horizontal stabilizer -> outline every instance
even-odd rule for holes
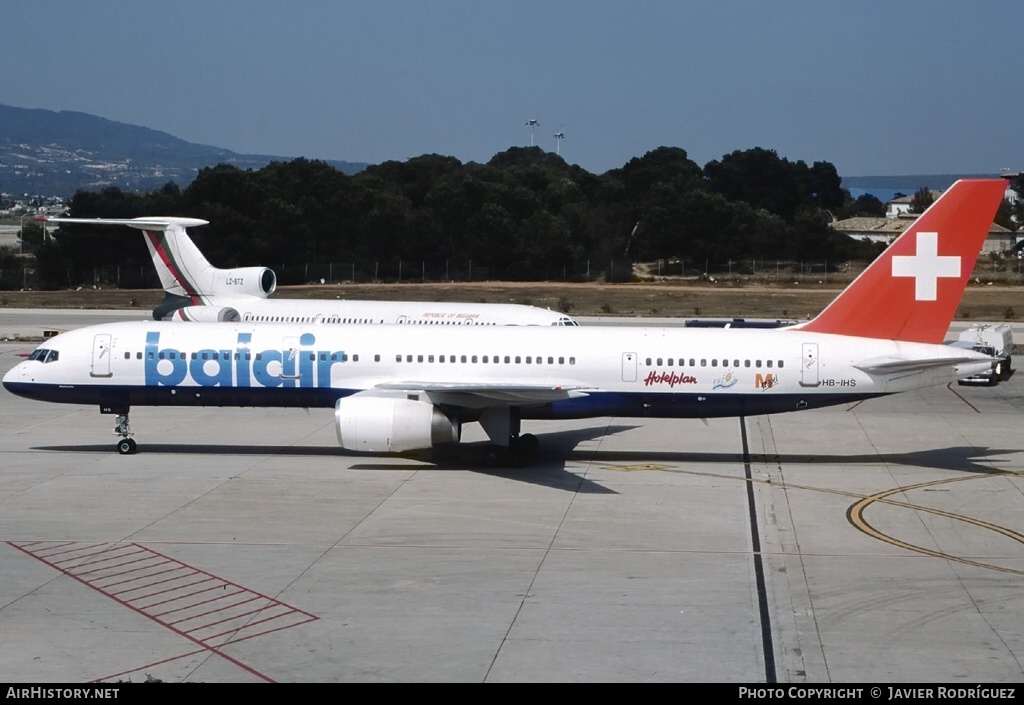
[[[166,230],[172,227],[186,228],[207,225],[209,221],[195,218],[177,217],[143,217],[131,219],[83,218],[48,217],[46,222],[65,223],[96,224],[123,225],[142,230]]]
[[[975,364],[994,360],[994,358],[961,355],[937,358],[919,359],[907,359],[888,357],[881,357],[869,359],[852,366],[869,374],[880,374],[880,375],[921,371],[934,368],[954,366],[964,364]]]

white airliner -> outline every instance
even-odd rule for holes
[[[758,415],[824,407],[951,382],[991,368],[993,357],[942,343],[1006,188],[1003,180],[959,180],[815,319],[784,329],[583,327],[462,327],[453,329],[279,324],[127,322],[81,328],[49,339],[3,377],[4,388],[18,395],[43,401],[98,405],[103,413],[117,414],[118,452],[131,454],[136,448],[127,419],[132,406],[334,407],[338,440],[343,449],[389,453],[459,442],[463,424],[479,421],[492,443],[490,453],[494,462],[522,463],[536,450],[536,438],[520,434],[520,420],[582,418],[600,416],[691,418]]]
[[[565,314],[529,305],[437,302],[301,299],[268,298],[276,289],[276,274],[267,267],[220,269],[212,266],[188,236],[186,228],[209,224],[206,220],[178,217],[147,217],[131,219],[101,219],[49,217],[46,222],[124,225],[144,231],[145,240],[166,295],[165,299],[153,312],[154,319],[202,322],[269,322],[440,325],[536,325],[577,326],[577,322]]]

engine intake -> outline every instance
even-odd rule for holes
[[[233,307],[199,306],[186,306],[175,310],[165,319],[195,322],[240,322],[241,318],[239,311]]]
[[[335,418],[338,441],[341,447],[350,450],[372,452],[394,452],[429,448],[439,445],[458,442],[460,438],[460,425],[436,406],[428,402],[397,397],[362,397],[357,395],[339,400],[336,404]]]

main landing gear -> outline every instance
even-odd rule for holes
[[[539,441],[533,434],[520,434],[521,420],[519,407],[487,408],[481,415],[480,422],[492,443],[487,449],[486,458],[487,464],[492,467],[523,467],[531,462],[536,456],[539,446]]]
[[[539,440],[532,434],[510,436],[508,446],[492,445],[488,447],[486,457],[488,465],[492,467],[523,467],[529,464],[536,456],[539,446]]]
[[[134,454],[137,449],[136,441],[130,437],[131,435],[128,412],[117,414],[116,424],[112,432],[115,435],[121,436],[121,439],[117,442],[116,446],[117,452],[123,455]]]

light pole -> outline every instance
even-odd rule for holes
[[[560,155],[560,143],[565,137],[564,132],[558,132],[553,135],[556,140],[556,155]]]
[[[536,119],[530,119],[525,122],[525,125],[531,127],[531,147],[534,146],[534,128],[541,125]]]
[[[19,255],[23,255],[24,229],[24,219],[28,214],[23,214],[20,219],[19,240]]]

